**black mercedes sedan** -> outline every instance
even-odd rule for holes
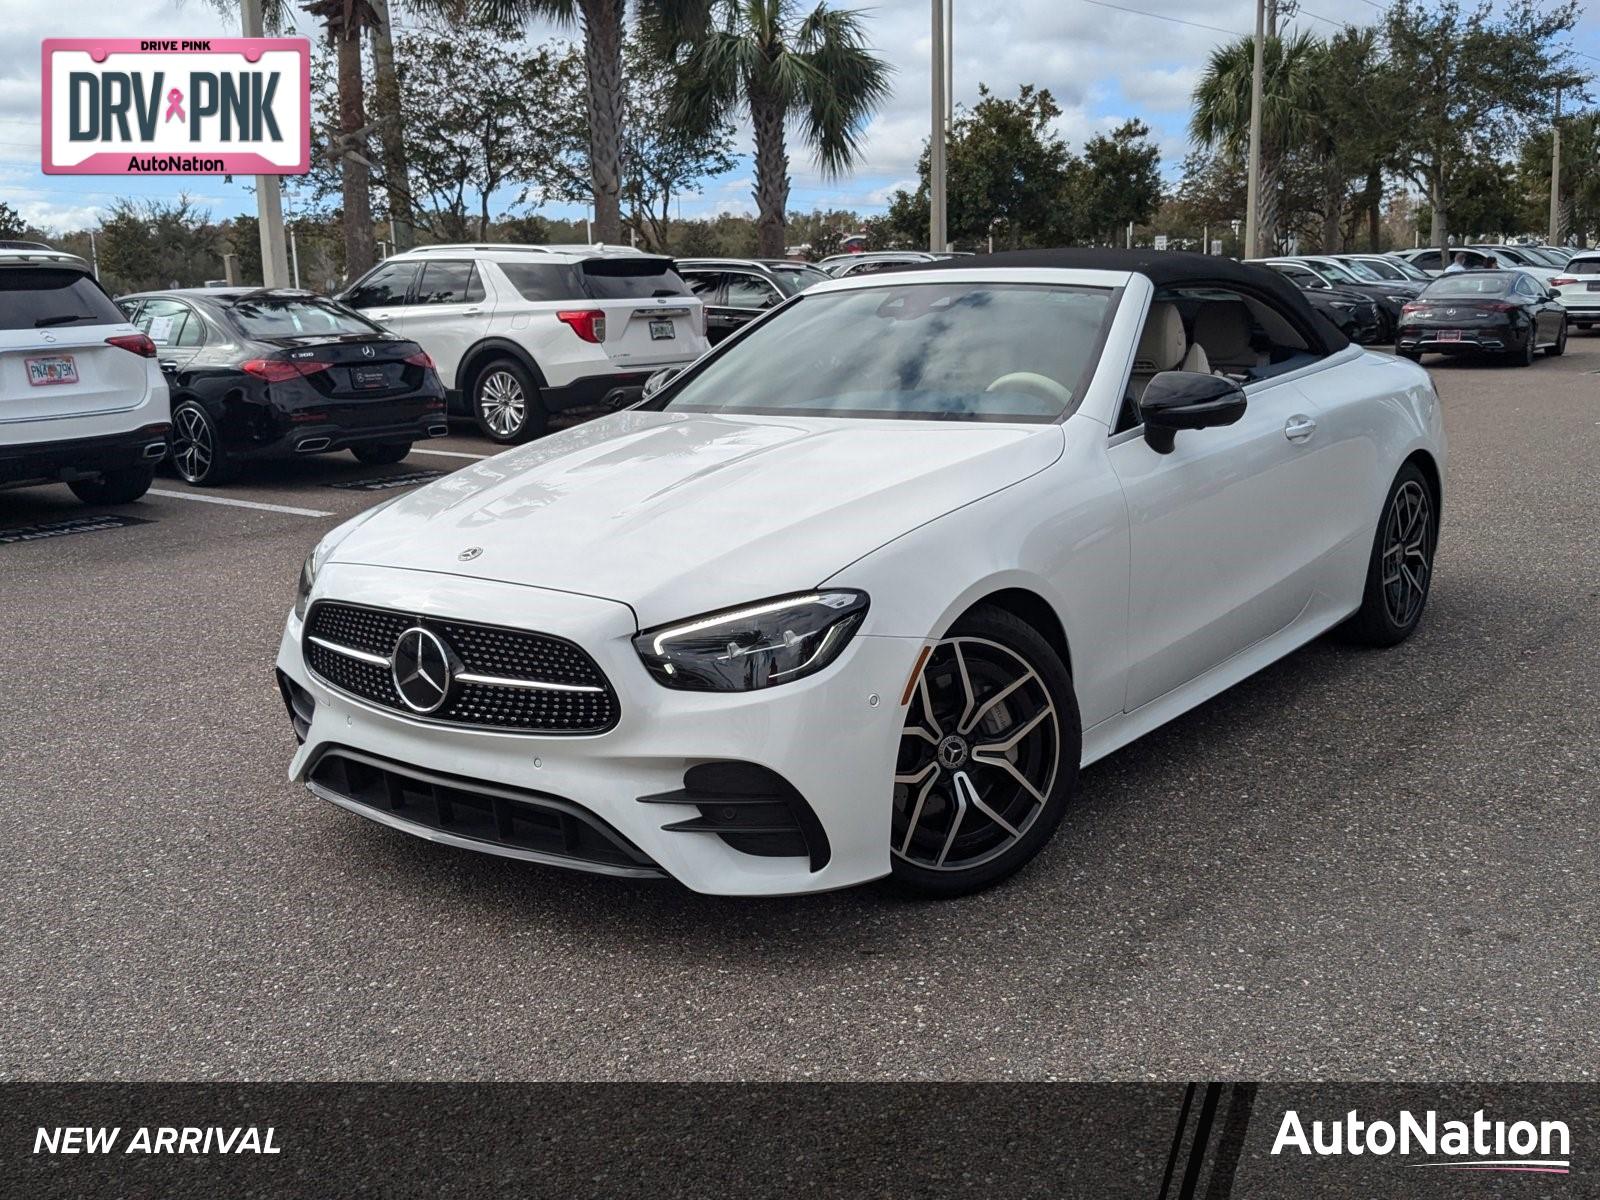
[[[1480,353],[1504,356],[1517,365],[1531,365],[1540,349],[1553,357],[1565,352],[1568,335],[1568,315],[1553,291],[1539,279],[1522,270],[1468,270],[1440,276],[1402,310],[1396,344],[1397,353],[1416,362],[1425,351],[1449,354]]]
[[[226,483],[245,460],[294,457],[349,449],[364,464],[392,464],[404,459],[415,441],[447,435],[445,390],[428,355],[415,343],[390,333],[354,311],[314,293],[289,289],[191,288],[128,295],[117,301],[130,320],[156,343],[158,360],[170,387],[172,408],[171,465],[184,480],[199,487]]]

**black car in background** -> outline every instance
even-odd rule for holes
[[[227,483],[242,461],[349,450],[364,464],[390,464],[404,459],[415,441],[446,435],[445,390],[430,359],[417,343],[392,335],[353,310],[313,293],[286,289],[192,288],[128,295],[117,302],[135,326],[152,338],[171,391],[172,423],[170,462],[185,481],[203,486]]]
[[[1249,260],[1285,276],[1303,292],[1312,306],[1334,323],[1351,340],[1364,345],[1392,341],[1400,309],[1400,304],[1387,305],[1382,297],[1369,295],[1357,287],[1335,286],[1319,271],[1306,263],[1292,259]]]
[[[1553,292],[1533,276],[1522,270],[1462,271],[1441,276],[1403,309],[1396,344],[1397,353],[1416,362],[1425,351],[1451,354],[1480,353],[1506,356],[1514,365],[1531,366],[1539,349],[1554,357],[1564,353],[1568,336],[1568,314]]]
[[[832,277],[809,263],[779,259],[738,259],[694,258],[676,260],[675,269],[705,305],[707,338],[711,345],[715,345],[771,308],[815,283],[827,281]]]

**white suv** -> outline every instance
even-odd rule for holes
[[[550,413],[602,401],[619,389],[630,389],[614,399],[631,398],[654,371],[691,362],[707,349],[703,306],[673,269],[672,259],[614,247],[471,244],[423,246],[389,258],[348,287],[337,299],[421,346],[431,355],[450,394],[453,411],[473,417],[484,435],[499,443],[521,442],[543,433]]]
[[[1600,252],[1587,251],[1575,254],[1551,284],[1561,304],[1567,309],[1570,323],[1577,329],[1590,330],[1600,323]]]
[[[43,248],[0,248],[0,488],[64,482],[87,504],[120,504],[137,500],[150,488],[156,464],[166,455],[170,416],[168,388],[157,361],[155,343],[128,321],[91,274],[88,264],[76,256]]]

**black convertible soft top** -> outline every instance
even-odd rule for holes
[[[1101,270],[1140,273],[1157,286],[1203,287],[1208,284],[1228,287],[1254,296],[1281,312],[1304,336],[1313,349],[1328,355],[1346,347],[1350,341],[1330,322],[1312,308],[1298,288],[1270,268],[1244,264],[1230,258],[1180,251],[1131,250],[1108,248],[1063,248],[1023,250],[934,261],[904,268],[908,271],[968,270],[989,268]]]

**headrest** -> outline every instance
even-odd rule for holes
[[[1174,303],[1158,301],[1152,304],[1140,338],[1133,367],[1134,374],[1151,374],[1176,369],[1183,359],[1187,348],[1187,339],[1180,314]]]
[[[1225,362],[1250,352],[1252,325],[1247,308],[1242,301],[1232,300],[1208,301],[1200,306],[1195,315],[1195,340],[1203,345],[1213,362]]]

